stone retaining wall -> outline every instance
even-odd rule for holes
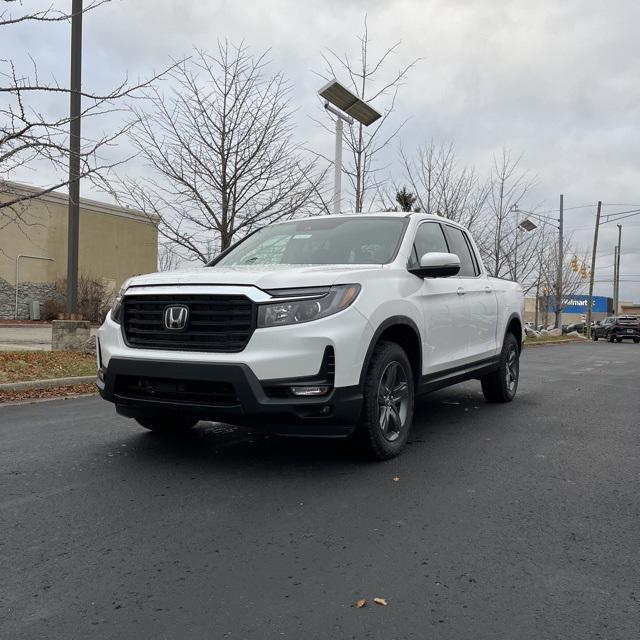
[[[43,306],[46,301],[57,298],[59,294],[56,289],[54,283],[42,282],[38,283],[34,282],[20,282],[18,289],[18,319],[28,319],[28,303],[32,300],[36,300],[40,302],[41,306],[41,317],[43,312]],[[15,287],[5,280],[0,278],[0,319],[13,319],[15,316]]]

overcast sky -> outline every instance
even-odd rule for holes
[[[116,84],[126,70],[133,79],[164,67],[170,58],[187,56],[193,47],[214,47],[218,38],[244,42],[257,52],[269,48],[274,70],[283,70],[292,83],[299,137],[314,149],[331,154],[332,138],[310,119],[324,117],[315,92],[321,82],[313,71],[322,71],[320,52],[326,47],[355,56],[365,13],[375,52],[401,39],[403,43],[389,67],[390,72],[418,57],[423,59],[410,75],[398,99],[397,119],[410,118],[397,144],[389,150],[389,162],[395,162],[400,141],[407,150],[426,140],[455,143],[460,160],[486,173],[493,153],[506,146],[523,156],[522,166],[538,177],[538,185],[522,208],[557,209],[560,192],[565,194],[566,226],[584,252],[592,241],[596,200],[603,200],[605,213],[640,208],[640,1],[621,0],[611,3],[592,0],[482,0],[393,0],[362,2],[347,0],[262,0],[187,2],[175,0],[116,0],[85,17],[83,79],[86,88],[104,88]],[[0,59],[10,55],[20,62],[28,50],[44,73],[52,73],[61,81],[67,82],[69,25],[27,25],[2,32]],[[640,301],[640,220],[640,216],[624,220],[621,299]],[[611,296],[612,285],[599,281],[611,278],[616,231],[615,224],[602,225],[599,244],[596,293]],[[22,174],[15,178],[37,183],[34,175]]]

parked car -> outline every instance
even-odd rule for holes
[[[584,334],[586,329],[586,323],[584,322],[578,322],[580,323],[571,324],[566,327],[566,329],[565,333],[569,333],[573,331],[575,331],[581,334]]]
[[[515,397],[519,378],[519,359],[523,336],[523,292],[519,284],[488,276],[472,236],[458,224],[427,214],[383,214],[316,217],[273,224],[249,235],[206,266],[191,270],[134,277],[126,283],[98,334],[98,387],[103,398],[115,404],[117,412],[154,431],[182,432],[204,419],[264,428],[283,435],[341,437],[352,436],[379,460],[398,454],[406,442],[414,413],[416,395],[471,379],[478,379],[489,402],[509,402]]]
[[[618,316],[611,316],[606,318],[600,322],[596,322],[592,327],[592,339],[596,341],[601,338],[606,339],[610,342],[620,342],[625,339],[631,339],[636,343],[640,343],[640,320],[637,316],[622,315]]]

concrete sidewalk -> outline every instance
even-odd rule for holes
[[[16,351],[51,350],[52,330],[50,324],[27,325],[4,325],[0,324],[0,351]],[[97,334],[97,327],[91,327],[91,336]]]

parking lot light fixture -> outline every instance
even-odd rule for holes
[[[381,117],[381,114],[374,109],[367,103],[359,98],[336,80],[332,79],[319,90],[319,94],[325,101],[325,109],[336,117],[334,172],[334,197],[333,210],[334,214],[340,214],[341,208],[342,147],[343,129],[343,123],[353,124],[354,120],[365,126],[369,126]]]

